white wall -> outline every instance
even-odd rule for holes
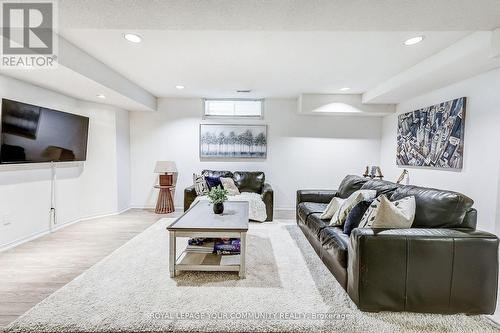
[[[183,204],[183,189],[192,184],[192,174],[205,169],[226,170],[260,170],[266,172],[266,180],[273,186],[275,193],[275,208],[280,209],[293,209],[295,202],[295,191],[301,188],[336,188],[346,174],[361,173],[366,165],[378,164],[379,160],[381,127],[381,118],[317,116],[297,115],[297,101],[293,99],[270,99],[265,101],[265,120],[259,121],[230,120],[231,123],[262,123],[268,125],[268,159],[252,161],[248,160],[200,161],[199,154],[199,123],[220,123],[224,120],[202,120],[202,99],[159,99],[159,112],[130,112],[131,139],[132,207],[154,206],[157,194],[152,188],[157,180],[153,171],[156,160],[174,160],[177,164],[179,175],[175,197],[175,205],[180,208]]]
[[[120,173],[126,173],[127,167],[120,171],[117,167],[118,160],[128,161],[127,150],[128,125],[122,125],[123,121],[128,124],[127,112],[101,104],[84,102],[29,84],[0,75],[0,97],[11,99],[90,117],[87,161],[83,163],[67,163],[57,164],[56,203],[58,225],[93,216],[115,213],[126,205],[130,193],[125,193],[118,197],[117,181]],[[36,164],[32,165],[0,165],[0,248],[48,231],[51,187],[51,172],[49,164]],[[123,142],[117,143],[124,138]]]
[[[116,145],[117,161],[116,159],[117,167],[117,184],[118,206],[119,211],[129,208],[130,204],[131,190],[130,156],[130,128],[129,111],[116,111]]]
[[[463,96],[467,97],[467,104],[465,126],[464,165],[462,172],[409,168],[411,184],[428,186],[459,191],[471,197],[475,202],[474,206],[478,209],[478,228],[492,232],[500,232],[500,208],[498,203],[500,187],[500,148],[500,70],[494,70],[405,102],[398,105],[397,112],[402,113],[407,112]],[[396,166],[395,158],[396,148],[397,116],[392,115],[384,118],[381,154],[381,166],[388,180],[395,180],[403,169]]]

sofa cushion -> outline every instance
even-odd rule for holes
[[[324,227],[319,233],[319,238],[322,245],[326,252],[331,256],[339,263],[341,267],[347,268],[348,248],[349,240],[349,236],[343,233],[342,229],[338,227]]]
[[[462,223],[461,227],[470,229],[474,230],[476,229],[477,221],[477,212],[475,208],[470,208],[466,213],[464,219],[463,223]]]
[[[220,180],[222,184],[222,186],[227,192],[228,190],[228,195],[232,196],[236,195],[240,195],[240,191],[239,190],[235,184],[233,179],[231,178],[227,178],[221,177]]]
[[[351,234],[352,230],[358,227],[362,218],[369,207],[373,201],[374,200],[365,200],[367,201],[362,201],[360,202],[355,206],[353,208],[349,213],[345,222],[343,229],[344,234],[348,235],[349,236]]]
[[[335,213],[339,210],[343,203],[346,199],[342,199],[337,197],[333,197],[329,204],[327,206],[324,211],[320,216],[321,219],[327,220],[331,220]]]
[[[193,174],[193,185],[197,196],[198,195],[199,196],[208,194],[209,190],[208,185],[206,181],[204,176]]]
[[[405,229],[410,228],[414,220],[415,214],[415,199],[413,196],[405,197],[393,202],[389,201],[386,196],[382,194],[382,195],[375,199],[363,216],[359,225],[360,228],[400,228]]]
[[[320,217],[320,213],[311,213],[307,218],[305,222],[305,224],[313,235],[319,236],[320,231],[326,227],[328,226],[328,221],[322,220]]]
[[[222,177],[229,178],[233,178],[233,173],[230,171],[225,171],[207,170],[203,170],[202,173],[203,176],[208,177],[218,177],[218,178]]]
[[[303,202],[299,204],[297,208],[297,212],[301,220],[305,223],[307,219],[308,216],[313,213],[320,213],[320,214],[326,209],[327,205],[328,204],[319,203],[307,202]]]
[[[455,192],[414,186],[408,185],[399,187],[390,198],[391,201],[395,201],[404,197],[415,196],[416,207],[415,218],[412,227],[419,228],[459,228],[464,222],[465,213],[473,206],[473,200],[462,194]]]
[[[220,186],[222,188],[221,178],[219,177],[211,177],[207,176],[206,175],[205,180],[208,186],[209,190],[213,189],[212,188]]]
[[[265,179],[265,174],[262,172],[254,172],[240,171],[236,171],[233,176],[236,186],[239,188],[240,192],[248,192],[261,193],[264,185]]]
[[[390,198],[397,188],[401,187],[402,185],[388,181],[382,180],[374,179],[366,182],[361,188],[363,190],[376,190],[377,192],[377,197],[383,194]]]
[[[347,217],[349,213],[355,205],[362,201],[367,200],[372,200],[376,198],[376,190],[358,190],[353,193],[343,202],[341,206],[334,215],[331,220],[330,225],[333,226],[341,226],[344,224]]]
[[[349,175],[344,178],[339,186],[336,197],[337,196],[344,199],[349,197],[352,193],[360,189],[368,180],[369,179],[358,176],[354,175]]]

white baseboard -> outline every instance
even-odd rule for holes
[[[285,220],[291,219],[295,219],[296,214],[295,209],[289,208],[275,208],[274,211],[274,219],[287,219]]]
[[[155,209],[155,206],[147,206],[133,205],[135,206],[131,206],[130,209],[149,209],[147,210]],[[177,206],[173,208],[176,210],[174,211],[181,211],[181,213],[184,209],[183,206]]]
[[[133,205],[129,208],[132,209],[155,209],[155,206],[150,206],[144,205],[146,206],[137,205]],[[174,208],[177,209],[177,207]]]
[[[18,246],[22,244],[57,231],[61,229],[79,222],[100,218],[118,215],[123,213],[131,209],[130,207],[121,210],[116,212],[112,212],[101,214],[90,215],[77,219],[54,225],[51,229],[46,230],[34,233],[5,244],[0,245],[0,252],[8,250]]]
[[[276,212],[282,212],[280,211],[287,212],[295,212],[295,208],[294,207],[290,208],[286,207],[278,207],[273,209]],[[129,208],[130,209],[155,209],[155,206],[150,206],[146,205],[144,206],[138,205],[134,205]],[[183,206],[176,206],[175,209],[177,211],[181,211],[184,209]]]
[[[293,206],[292,208],[286,207],[278,207],[273,209],[275,210],[273,211],[288,211],[295,212],[295,208]]]

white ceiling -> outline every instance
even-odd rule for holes
[[[137,110],[144,111],[151,110],[142,104],[137,102],[130,98],[83,75],[80,75],[64,66],[58,66],[58,69],[26,69],[20,70],[16,69],[8,70],[2,70],[0,73],[20,80],[29,82],[35,85],[55,91],[81,100],[99,103],[107,104],[128,110]],[[96,96],[102,94],[107,98],[101,99]]]
[[[106,102],[131,110],[155,109],[136,96],[156,101],[155,97],[294,97],[306,93],[339,93],[340,87],[351,87],[350,94],[382,91],[402,73],[412,72],[416,76],[421,64],[446,62],[429,60],[478,31],[488,31],[500,26],[500,0],[355,0],[120,0],[65,0],[58,2],[59,34],[79,48],[66,53],[66,62],[85,60],[81,65],[61,66],[49,73],[45,71],[0,71],[5,74],[52,89],[77,98],[94,101],[96,93],[106,93]],[[474,66],[475,58],[461,57],[466,63],[455,61],[453,66],[443,67],[439,75],[449,79],[439,81],[444,84],[487,69],[499,65],[483,58],[481,66]],[[421,91],[437,79],[429,72],[418,88],[406,83],[406,94],[400,94],[396,88],[381,101],[395,104],[408,96],[408,91]],[[133,31],[143,37],[143,43],[135,44],[124,41],[122,34]],[[403,40],[418,34],[426,35],[422,43],[409,47],[402,46]],[[446,68],[457,70],[460,66],[473,68],[456,75],[448,75]],[[244,95],[235,93],[235,89],[252,89],[252,93]],[[174,89],[178,84],[186,86],[184,90]],[[475,52],[489,51],[483,46]],[[456,58],[447,51],[450,61]]]
[[[426,30],[433,31],[490,30],[500,26],[500,1],[496,0],[119,0],[66,0],[59,1],[60,25],[65,28],[180,30],[206,30],[313,31],[405,31]]]
[[[183,96],[226,97],[242,96],[234,91],[238,89],[253,89],[252,97],[296,97],[301,93],[337,93],[341,87],[351,87],[350,93],[362,93],[383,81],[437,52],[465,36],[468,32],[422,32],[426,37],[423,43],[409,47],[403,46],[403,41],[416,32],[259,32],[233,31],[164,31],[152,30],[134,31],[143,37],[143,43],[133,45],[122,38],[123,30],[113,30],[63,29],[60,34],[67,39],[153,94],[160,97]],[[187,87],[181,92],[174,87],[179,84]]]

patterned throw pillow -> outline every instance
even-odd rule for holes
[[[342,226],[345,222],[349,213],[355,205],[362,201],[375,199],[376,195],[376,190],[358,190],[353,193],[344,201],[342,205],[332,218],[330,225],[333,226]]]
[[[380,195],[377,199],[375,199],[364,215],[358,227],[379,228],[410,228],[414,220],[415,214],[416,204],[414,196],[405,197],[399,200],[392,202],[384,195]]]
[[[350,235],[353,229],[357,228],[359,225],[365,213],[368,209],[373,201],[374,200],[369,200],[367,201],[363,201],[359,203],[355,206],[353,208],[349,213],[344,224],[343,230],[344,234]]]
[[[200,196],[208,194],[209,191],[208,186],[206,182],[205,177],[201,176],[202,175],[193,174],[193,182],[195,190],[197,195]]]
[[[327,206],[324,212],[320,215],[320,219],[330,220],[333,216],[337,211],[345,200],[337,197],[333,197],[329,204]]]
[[[236,185],[235,184],[233,179],[231,178],[226,178],[222,177],[220,178],[223,188],[228,191],[228,195],[232,195],[232,196],[241,194],[240,193],[240,192]]]

